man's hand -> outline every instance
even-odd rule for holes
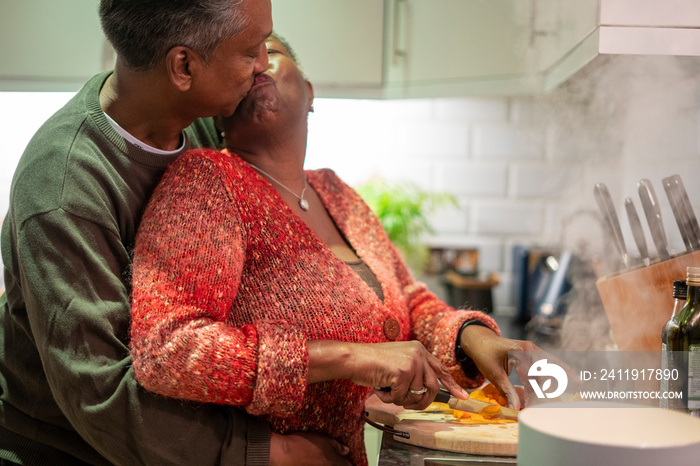
[[[285,435],[272,433],[270,451],[270,466],[327,466],[336,465],[340,466],[351,465],[350,461],[346,458],[349,452],[349,448],[335,440],[320,434],[307,432],[299,432]]]

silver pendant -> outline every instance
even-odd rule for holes
[[[309,204],[307,200],[302,198],[303,199],[299,199],[299,204],[301,208],[305,211],[308,211],[309,209]]]

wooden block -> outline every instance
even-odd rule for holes
[[[655,263],[647,267],[639,268],[612,276],[603,277],[597,280],[596,284],[612,330],[613,336],[619,350],[626,351],[661,351],[661,330],[670,317],[673,309],[673,280],[685,280],[687,266],[700,266],[700,251],[674,257],[669,260]]]

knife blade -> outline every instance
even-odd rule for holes
[[[661,261],[668,260],[670,257],[667,246],[667,242],[663,226],[659,204],[652,185],[648,179],[643,179],[638,182],[638,191],[645,215],[658,256]]]
[[[447,403],[451,408],[456,410],[479,414],[483,409],[492,406],[498,406],[500,409],[500,413],[494,414],[486,414],[489,416],[495,418],[514,420],[518,420],[519,411],[513,409],[474,399],[468,399],[464,400],[454,397],[447,391],[441,388],[433,401],[438,402]]]
[[[662,183],[666,192],[668,200],[685,246],[687,252],[692,252],[695,248],[693,242],[694,235],[692,231],[692,227],[684,209],[681,201],[677,183],[670,177],[662,178]]]
[[[628,257],[619,221],[612,199],[606,185],[602,183],[597,183],[594,188],[594,194],[606,226],[613,239],[616,248],[625,267],[628,267]]]
[[[691,243],[696,251],[700,249],[700,226],[694,212],[686,190],[685,189],[681,176],[676,174],[671,177],[672,180],[675,185],[676,191],[678,194],[679,203],[685,217],[688,221],[688,227],[686,231],[689,233]]]
[[[632,233],[643,263],[646,266],[650,265],[650,259],[644,232],[642,226],[640,219],[637,213],[637,211],[631,198],[627,197],[624,201]]]

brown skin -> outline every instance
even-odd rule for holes
[[[229,150],[268,173],[296,193],[301,193],[306,181],[303,169],[307,139],[307,115],[313,103],[313,89],[282,44],[272,38],[267,41],[269,65],[264,77],[259,77],[233,116],[221,120]],[[389,391],[376,391],[380,399],[411,409],[424,409],[433,401],[441,383],[456,397],[464,399],[469,396],[454,380],[439,360],[416,341],[365,344],[323,340],[308,342],[309,360],[307,384],[338,379],[349,379],[358,385],[370,387],[390,387]],[[502,338],[486,327],[470,326],[462,334],[462,346],[484,375],[506,393],[515,393],[508,384],[508,351],[537,348],[530,343]],[[285,436],[273,434],[271,452],[272,464],[345,464],[342,456],[347,454],[347,448],[326,437],[315,434],[299,433]],[[311,206],[307,212],[301,209],[295,196],[270,180],[281,197],[333,252],[344,260],[351,260],[357,257],[342,237],[313,189],[308,186],[305,197]],[[302,452],[299,458],[284,456],[295,451]],[[419,395],[411,393],[426,387],[428,392]]]
[[[152,70],[138,71],[130,68],[118,57],[113,74],[107,80],[100,95],[102,109],[123,128],[139,140],[153,147],[164,150],[173,150],[180,146],[180,132],[197,118],[219,115],[231,115],[252,85],[254,75],[267,69],[267,55],[264,43],[272,28],[270,0],[246,0],[242,6],[242,13],[249,18],[249,26],[242,33],[224,40],[214,51],[207,62],[196,52],[187,47],[179,46],[172,48]]]

